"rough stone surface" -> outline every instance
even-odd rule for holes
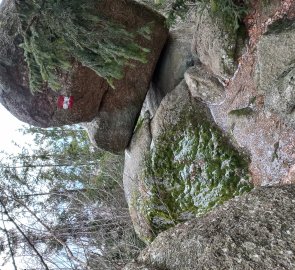
[[[138,123],[130,144],[125,153],[125,159],[123,179],[125,195],[127,200],[132,221],[135,229],[140,238],[148,243],[150,242],[154,235],[150,225],[139,208],[142,201],[149,195],[145,187],[144,182],[145,158],[150,149],[153,140],[162,132],[164,132],[168,124],[176,123],[184,106],[188,106],[190,102],[190,97],[185,83],[183,80],[178,87],[172,91],[163,99],[157,112],[152,121],[147,117],[149,113],[145,112],[146,117],[142,120],[142,124]],[[153,125],[153,133],[151,127],[152,123]]]
[[[164,233],[152,244],[151,249],[146,249],[135,263],[127,269],[141,269],[138,267],[154,267],[161,269],[294,269],[294,263],[294,217],[294,187],[280,187],[267,188],[260,188],[244,198],[234,200],[223,207],[218,208],[204,217],[187,223],[190,227],[186,229],[184,224]],[[295,15],[295,1],[274,1],[264,10],[262,2],[256,1],[253,9],[245,20],[250,42],[247,50],[239,60],[239,68],[233,77],[224,85],[226,95],[224,101],[220,103],[205,102],[210,109],[213,117],[217,125],[230,136],[234,145],[251,157],[250,167],[251,179],[256,186],[265,185],[275,185],[295,182],[295,135],[294,128],[282,117],[282,113],[276,111],[268,105],[267,88],[262,91],[260,87],[256,87],[257,79],[257,69],[265,70],[259,64],[260,60],[256,49],[257,41],[270,38],[274,35],[281,35],[278,45],[284,43],[287,49],[293,48],[292,22]],[[153,139],[164,130],[166,123],[174,123],[179,115],[176,104],[187,105],[180,95],[187,96],[187,86],[178,87],[179,94],[170,102],[171,106],[166,113],[161,103],[151,124]],[[275,85],[272,81],[283,72],[276,72],[277,66],[283,65],[283,69],[289,65],[282,63],[275,63],[272,58],[278,54],[285,61],[284,51],[272,48],[273,53],[269,53],[266,47],[263,53],[268,54],[269,70],[265,73],[275,71],[278,75],[266,79],[263,83]],[[281,27],[269,27],[267,33],[263,34],[266,28],[280,17],[286,18],[277,22]],[[284,100],[293,95],[287,91],[280,99]],[[287,31],[282,31],[282,22],[286,27],[285,19],[290,18],[287,24]],[[287,78],[288,85],[291,78],[287,71],[283,75]],[[155,119],[162,109],[162,120]],[[191,89],[195,85],[185,78]],[[210,56],[204,54],[205,60],[209,62]],[[212,69],[208,63],[205,73]],[[289,62],[294,60],[293,56],[287,52],[290,57]],[[162,101],[168,100],[172,97],[168,95]],[[193,91],[189,91],[189,95],[193,96]]]
[[[176,28],[170,31],[167,41],[157,64],[150,88],[147,94],[142,112],[149,111],[152,117],[153,117],[163,98],[177,86],[184,78],[184,74],[188,67],[192,66],[197,59],[196,54],[192,52],[192,42],[195,26],[195,14],[190,14],[186,20]]]
[[[205,216],[179,225],[159,235],[149,247],[142,251],[135,263],[126,266],[124,270],[139,269],[145,266],[164,270],[195,269],[238,269],[259,269],[264,270],[273,269],[278,270],[295,268],[295,213],[294,209],[295,197],[295,186],[291,186],[257,188],[248,194],[234,199],[217,208]]]
[[[180,83],[184,76],[184,74],[188,67],[193,66],[196,56],[192,54],[192,40],[195,26],[194,23],[189,23],[185,26],[174,30],[169,33],[169,36],[160,58],[156,70],[155,75],[153,79],[153,84],[162,95],[163,97],[172,90]]]
[[[153,140],[156,141],[159,136],[172,126],[176,125],[181,117],[185,107],[187,111],[192,110],[192,100],[189,93],[188,88],[184,80],[176,87],[176,88],[167,95],[165,97],[162,101],[151,123],[151,128]]]
[[[144,173],[146,169],[145,159],[153,144],[157,144],[158,137],[175,125],[179,123],[183,116],[183,112],[194,112],[193,115],[201,121],[205,119],[210,119],[210,112],[205,108],[204,104],[191,97],[187,86],[184,79],[176,88],[165,96],[152,120],[149,120],[149,113],[145,113],[145,117],[142,121],[142,124],[138,123],[129,147],[125,150],[125,156],[124,173],[123,178],[125,194],[129,207],[131,217],[136,231],[141,239],[148,243],[153,239],[154,235],[150,222],[146,219],[145,215],[141,210],[141,204],[151,195],[147,189],[145,183],[146,179]]]
[[[143,270],[161,270],[161,269],[151,266],[149,266],[141,265],[135,262],[132,262],[134,263],[128,265],[127,270],[140,270],[138,269]]]
[[[164,24],[164,18],[155,12],[132,1],[105,0],[99,2],[97,7],[103,14],[124,25],[130,30],[145,26],[147,22],[154,22],[151,39],[138,38],[138,42],[143,46],[152,49],[148,56],[148,64],[135,63],[135,68],[126,68],[124,78],[114,83],[116,90],[111,89],[105,80],[96,75],[91,69],[82,66],[78,63],[74,63],[71,72],[62,75],[60,79],[63,87],[59,94],[45,87],[42,92],[32,95],[29,90],[28,73],[22,50],[18,46],[21,42],[21,37],[10,36],[9,40],[2,41],[1,55],[0,76],[0,102],[14,115],[22,121],[38,126],[45,127],[56,126],[81,122],[96,121],[92,126],[97,126],[96,130],[92,131],[92,138],[100,148],[115,152],[122,151],[128,145],[137,118],[146,94],[156,64],[167,37],[167,30]],[[74,107],[70,110],[61,110],[57,108],[57,95],[74,96]],[[13,11],[12,1],[6,0],[1,4],[1,16]],[[5,29],[1,29],[2,37],[9,35],[10,26]],[[12,61],[7,63],[7,57]]]
[[[265,103],[266,109],[279,113],[282,119],[289,122],[295,128],[295,20],[282,19],[270,25],[269,29],[261,38],[257,46],[256,80],[257,86],[260,93],[265,95]]]
[[[195,66],[190,68],[185,72],[184,77],[189,90],[191,94],[194,98],[198,98],[207,104],[214,105],[220,105],[225,100],[226,96],[224,88],[220,81],[206,70],[203,66]]]
[[[206,9],[203,11],[198,13],[196,20],[196,29],[194,35],[193,48],[197,54],[200,61],[210,69],[214,74],[223,78],[230,78],[234,73],[237,67],[237,63],[235,61],[235,56],[237,48],[237,33],[225,25],[221,19],[213,18],[209,14]]]
[[[249,44],[243,55],[239,60],[239,68],[232,79],[225,85],[226,99],[221,105],[208,105],[210,108],[215,121],[219,127],[227,133],[233,140],[238,148],[249,154],[251,161],[250,170],[253,183],[258,186],[263,185],[275,185],[295,182],[295,176],[294,172],[295,164],[295,130],[286,119],[280,114],[269,108],[266,104],[266,96],[271,89],[266,89],[263,91],[257,87],[257,77],[255,76],[258,58],[257,49],[257,43],[261,39],[267,38],[264,34],[268,26],[281,17],[288,18],[291,20],[295,18],[295,1],[289,1],[285,2],[279,1],[272,1],[265,10],[263,1],[255,1],[253,10],[249,14],[245,20],[246,27],[249,34]],[[280,55],[284,53],[276,47],[269,55],[269,61],[276,57],[276,54]],[[273,67],[281,65],[279,57],[274,63],[273,61]],[[292,46],[292,42],[282,38],[281,41]],[[269,71],[272,72],[272,68],[269,64]],[[266,49],[263,53],[267,54],[269,53]],[[285,59],[283,55],[281,59]]]
[[[195,117],[200,119],[200,121],[206,119],[212,121],[211,115],[209,111],[204,104],[191,96],[187,85],[184,79],[179,84],[175,89],[165,96],[160,105],[151,123],[151,129],[153,141],[155,142],[159,136],[172,127],[176,125],[183,116],[183,112],[195,112]]]
[[[149,113],[145,113],[145,118],[140,121],[137,125],[134,135],[131,142],[129,146],[125,151],[125,158],[123,178],[123,183],[125,195],[129,208],[130,215],[136,232],[141,238],[147,242],[151,239],[153,235],[152,230],[149,223],[146,219],[138,210],[136,205],[141,202],[138,201],[143,199],[148,196],[144,188],[143,177],[143,165],[145,158],[146,153],[149,151],[152,138],[150,128],[150,117]]]
[[[151,117],[152,118],[155,114],[164,96],[158,89],[157,90],[152,82],[145,98],[142,108],[140,116],[143,117],[144,117],[145,112],[147,112],[148,111]]]

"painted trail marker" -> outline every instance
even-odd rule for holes
[[[58,108],[63,109],[70,109],[72,108],[74,99],[73,96],[65,97],[67,96],[60,95],[58,98],[57,104]]]

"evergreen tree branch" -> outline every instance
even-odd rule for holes
[[[114,88],[113,81],[122,78],[124,74],[123,70],[125,66],[131,66],[130,60],[146,63],[149,50],[140,46],[136,41],[136,38],[139,34],[145,38],[149,38],[150,28],[146,26],[143,34],[139,31],[128,32],[125,27],[100,14],[95,0],[62,0],[64,1],[50,0],[45,1],[39,0],[18,0],[15,2],[24,41],[21,46],[24,50],[24,54],[29,70],[30,87],[32,92],[40,91],[46,84],[54,90],[58,90],[62,87],[58,77],[59,72],[69,72],[72,66],[73,58],[85,66],[91,69],[101,77],[105,78],[113,89]]]

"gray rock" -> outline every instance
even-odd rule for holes
[[[155,88],[155,86],[152,82],[145,98],[142,108],[140,116],[143,117],[144,117],[145,112],[149,111],[151,118],[153,118],[162,100],[165,95]]]
[[[295,21],[290,21],[286,19],[282,19],[271,25],[265,35],[262,36],[257,47],[257,59],[255,73],[255,78],[258,90],[261,94],[265,95],[265,106],[267,110],[277,112],[284,120],[289,122],[295,128],[295,47]]]
[[[149,266],[141,265],[135,262],[132,262],[134,263],[128,265],[127,270],[163,270],[152,266]]]
[[[151,126],[152,136],[154,141],[156,141],[158,136],[162,134],[168,129],[177,124],[181,118],[184,111],[184,107],[187,112],[193,109],[192,107],[195,101],[190,97],[189,91],[184,79],[176,88],[167,95],[165,97],[162,101],[152,121]]]
[[[185,26],[185,28],[179,28],[174,30],[169,33],[169,36],[160,58],[156,70],[155,75],[153,79],[153,83],[155,90],[161,94],[162,98],[168,93],[174,89],[181,81],[187,68],[193,65],[196,56],[193,56],[192,51],[192,42],[194,31],[194,22]]]
[[[295,185],[290,186],[257,188],[246,195],[234,199],[217,208],[203,217],[186,222],[160,234],[149,247],[142,251],[136,262],[126,266],[124,270],[134,270],[144,266],[154,267],[167,270],[216,269],[230,269],[234,270],[245,269],[263,269],[295,269],[295,213],[294,209],[295,197]]]
[[[145,242],[149,242],[153,237],[152,230],[149,223],[139,210],[140,206],[142,202],[148,195],[145,191],[144,185],[143,170],[144,162],[146,154],[149,150],[152,139],[150,128],[150,117],[149,113],[145,113],[145,118],[139,119],[131,142],[129,146],[125,151],[125,158],[123,178],[123,183],[125,195],[129,208],[130,215],[136,232]]]
[[[153,117],[163,98],[170,92],[183,80],[185,71],[191,66],[193,65],[196,60],[196,54],[193,55],[191,46],[195,25],[195,16],[192,14],[187,18],[186,23],[180,24],[179,27],[170,31],[168,39],[157,64],[155,73],[149,90],[146,96],[142,111],[142,112],[149,111],[152,117]]]
[[[223,78],[231,78],[237,68],[237,64],[235,60],[235,53],[237,49],[237,35],[235,31],[227,26],[221,19],[217,18],[212,18],[206,9],[201,12],[197,13],[196,25],[196,29],[194,35],[193,48],[197,54],[200,61],[210,69],[214,74]]]
[[[188,105],[191,99],[184,80],[175,89],[165,96],[161,103],[159,108],[154,116],[152,121],[149,118],[147,113],[145,112],[146,108],[143,108],[141,115],[145,115],[146,117],[139,120],[136,127],[130,144],[125,153],[125,159],[123,179],[125,195],[129,208],[130,215],[136,232],[141,239],[147,243],[151,242],[154,237],[154,234],[150,222],[146,217],[141,208],[145,201],[150,195],[145,185],[145,179],[144,175],[145,167],[145,159],[150,150],[153,140],[156,140],[157,136],[164,132],[168,125],[177,123],[179,117],[184,106],[189,107]],[[152,122],[154,127],[152,132],[151,128]]]
[[[200,122],[205,120],[212,121],[211,114],[209,110],[203,103],[196,99],[192,97],[189,90],[185,80],[182,80],[177,87],[167,95],[165,97],[162,101],[151,123],[151,129],[153,141],[156,142],[157,138],[167,130],[176,125],[184,117],[184,113],[191,114],[189,113],[194,112],[194,118],[199,120]]]
[[[203,118],[209,116],[209,112],[203,108],[203,104],[191,98],[188,89],[184,80],[175,88],[175,89],[165,96],[152,120],[149,119],[149,113],[145,113],[145,117],[139,121],[136,128],[130,144],[125,153],[124,173],[123,178],[125,194],[129,207],[130,214],[136,231],[141,239],[148,243],[154,238],[154,234],[150,222],[146,217],[142,206],[151,194],[145,184],[146,179],[144,173],[146,169],[146,158],[153,144],[157,143],[157,138],[169,128],[177,124],[183,115],[184,108],[188,111],[195,111],[197,115],[202,115]]]
[[[184,77],[189,90],[191,94],[194,98],[199,98],[204,102],[209,105],[220,105],[225,100],[226,96],[224,88],[220,81],[201,66],[195,66],[190,68],[185,72]]]

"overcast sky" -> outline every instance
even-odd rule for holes
[[[4,150],[10,152],[12,152],[16,150],[16,148],[11,141],[13,140],[19,144],[23,144],[24,143],[24,139],[27,139],[21,133],[16,130],[20,129],[23,125],[26,125],[24,123],[20,121],[11,114],[0,104],[0,124],[1,128],[0,143],[0,150]]]
[[[18,120],[13,116],[0,104],[0,124],[1,128],[0,139],[0,150],[4,150],[8,152],[12,152],[16,151],[16,149],[13,145],[11,141],[13,140],[17,141],[22,140],[22,136],[21,135],[17,130],[17,129],[21,128],[23,124],[22,122]],[[5,270],[14,270],[13,266],[9,264],[5,264]],[[0,255],[0,264],[1,266],[3,262],[1,256]],[[1,4],[2,0],[0,0]]]

